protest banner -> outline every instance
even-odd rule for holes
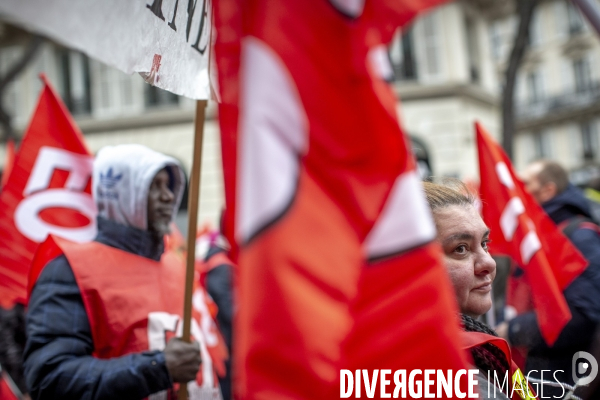
[[[80,0],[75,2],[67,0],[5,0],[0,3],[0,18],[46,36],[69,47],[80,51],[93,58],[130,74],[136,72],[142,74],[148,83],[174,93],[194,99],[208,99],[210,94],[208,71],[211,23],[210,7],[207,0],[193,1],[186,3],[175,0],[136,0],[130,1],[108,0]]]

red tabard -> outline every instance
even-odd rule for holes
[[[72,268],[81,292],[90,323],[95,349],[95,356],[104,359],[149,350],[148,329],[148,317],[151,312],[164,312],[181,316],[183,304],[183,290],[185,283],[185,272],[180,261],[167,254],[158,262],[95,242],[78,244],[55,238],[55,241],[63,251]]]
[[[533,400],[537,399],[535,392],[523,376],[518,367],[512,359],[510,347],[506,341],[499,337],[479,332],[470,332],[462,331],[463,349],[468,350],[486,344],[492,344],[501,350],[510,364],[508,381],[508,391],[512,400]],[[501,381],[504,377],[499,377]]]
[[[159,263],[155,261],[95,242],[75,243],[51,235],[38,252],[54,256],[63,253],[70,263],[80,290],[91,327],[94,346],[94,356],[103,359],[121,356],[127,354],[151,350],[163,350],[168,340],[172,337],[181,335],[183,300],[185,281],[185,268],[181,260],[171,252],[165,253]],[[212,367],[219,369],[219,360],[215,360],[217,365],[213,364],[213,349],[220,346],[217,332],[205,332],[207,324],[195,305],[192,333],[194,339],[200,343],[203,364],[198,374],[196,389],[218,388],[218,383]],[[41,271],[35,259],[30,280],[30,289]]]

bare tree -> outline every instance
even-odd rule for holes
[[[42,37],[35,35],[29,41],[24,51],[19,60],[16,61],[0,79],[0,125],[3,129],[5,134],[5,139],[15,138],[15,133],[12,124],[12,117],[6,110],[3,98],[4,92],[9,83],[16,78],[17,78],[20,73],[23,72],[28,63],[33,59],[37,51],[44,40]]]
[[[517,74],[529,42],[529,36],[530,26],[534,12],[539,0],[516,0],[517,13],[519,17],[519,25],[517,33],[515,37],[513,47],[507,65],[505,76],[505,82],[502,99],[502,118],[503,134],[502,139],[503,147],[509,158],[513,159],[513,147],[515,128],[514,103],[514,96]]]

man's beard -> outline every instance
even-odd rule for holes
[[[171,232],[170,223],[170,222],[159,221],[155,221],[149,228],[149,232],[150,231],[157,237],[161,238],[165,235],[169,234]]]

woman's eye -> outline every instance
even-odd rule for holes
[[[467,247],[465,245],[461,245],[456,248],[455,247],[455,252],[459,254],[465,254],[467,251]]]

